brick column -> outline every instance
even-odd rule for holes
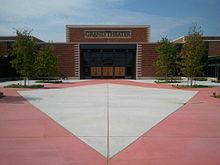
[[[140,79],[142,76],[142,44],[137,44],[136,60],[136,79]]]
[[[75,77],[79,79],[80,79],[80,55],[79,44],[74,44],[74,61],[75,73]]]

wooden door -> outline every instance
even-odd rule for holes
[[[101,77],[102,73],[102,68],[100,67],[91,67],[91,76],[94,77]]]
[[[102,74],[103,72],[103,77],[113,77],[113,67],[103,67]]]
[[[125,77],[125,67],[115,67],[114,70],[115,73],[115,77]]]

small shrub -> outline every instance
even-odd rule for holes
[[[207,81],[207,77],[195,77],[194,80],[197,81]]]
[[[213,92],[213,93],[212,97],[220,99],[220,95],[217,95],[216,92]]]
[[[213,98],[217,98],[220,99],[220,95],[217,95]]]
[[[173,80],[166,80],[168,81],[162,80],[156,80],[155,83],[181,83],[181,81]]]
[[[4,96],[3,92],[0,92],[0,98],[4,97]]]
[[[62,83],[62,80],[48,80],[50,81],[46,80],[38,80],[34,82],[37,83],[52,83],[57,84]]]
[[[43,85],[28,85],[26,86],[18,84],[10,84],[12,85],[4,86],[4,88],[42,88],[45,86]]]
[[[187,85],[182,85],[176,84],[178,85],[172,85],[172,86],[180,89],[185,88],[210,88],[210,86],[202,85],[191,85],[193,86]]]

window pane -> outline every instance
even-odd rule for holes
[[[112,66],[113,64],[113,53],[111,52],[103,52],[103,66]]]
[[[84,67],[83,71],[83,75],[87,77],[91,76],[90,75],[90,68],[88,67]]]
[[[121,52],[117,52],[115,55],[114,60],[114,65],[117,66],[124,66],[125,64],[125,53]]]
[[[83,65],[85,66],[89,66],[90,64],[90,54],[88,52],[84,52],[83,55]]]
[[[134,57],[132,52],[129,52],[128,51],[126,60],[127,66],[132,66],[134,63],[134,58],[132,57]]]
[[[131,76],[134,74],[132,73],[133,71],[132,67],[127,67],[126,70],[126,76],[130,77]]]
[[[91,55],[91,65],[94,66],[101,66],[102,64],[102,54],[99,52],[92,52]]]

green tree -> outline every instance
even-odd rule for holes
[[[17,37],[14,46],[13,44],[11,55],[14,57],[12,61],[11,60],[12,67],[16,69],[16,70],[20,75],[24,77],[24,84],[26,87],[26,81],[33,75],[34,71],[34,66],[35,56],[37,49],[36,44],[33,39],[31,35],[31,33],[32,31],[25,29],[21,29],[23,30],[16,30]]]
[[[183,75],[188,77],[188,80],[190,80],[190,86],[192,86],[194,77],[199,75],[201,74],[203,70],[204,64],[203,60],[202,60],[205,53],[206,48],[204,43],[202,37],[203,34],[200,26],[194,25],[190,28],[189,33],[186,39],[186,42],[183,47],[180,54],[181,56],[181,63],[180,61],[181,67],[181,71]]]
[[[163,37],[158,43],[157,47],[156,48],[157,53],[158,51],[159,56],[156,62],[155,63],[155,67],[158,74],[163,74],[165,77],[166,82],[168,77],[169,76],[173,77],[176,71],[176,66],[177,52],[176,45],[173,43],[169,41],[167,37]]]
[[[35,67],[36,75],[39,76],[47,76],[49,81],[50,76],[54,76],[57,72],[57,59],[53,52],[53,50],[51,46],[49,45],[43,45],[38,52],[36,57],[35,64],[34,63]]]

